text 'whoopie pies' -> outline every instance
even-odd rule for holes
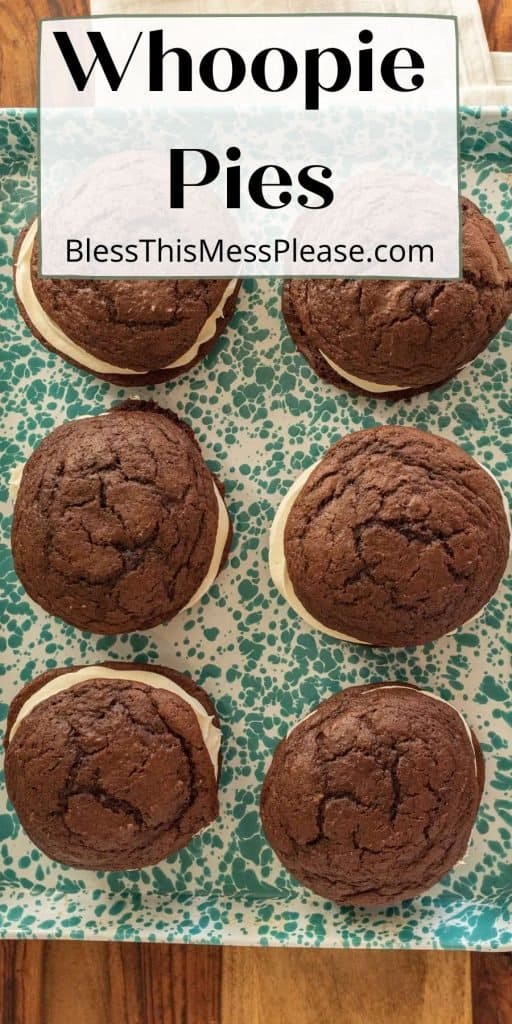
[[[12,531],[12,549],[16,572],[31,598],[49,612],[82,629],[107,634],[149,629],[174,617],[179,611],[199,601],[214,581],[227,558],[231,539],[231,525],[223,497],[223,487],[208,469],[192,430],[172,413],[152,403],[135,401],[121,404],[103,415],[79,419],[60,425],[40,443],[24,467],[15,504]]]
[[[353,687],[324,701],[289,733],[278,746],[264,782],[261,799],[262,824],[268,840],[282,863],[301,883],[319,895],[342,905],[387,905],[412,897],[435,885],[465,854],[478,810],[484,782],[484,765],[478,741],[455,708],[446,702],[408,685],[396,683]]]
[[[209,697],[188,677],[163,666],[119,662],[93,666],[56,669],[44,673],[18,693],[10,707],[5,742],[5,774],[8,793],[24,829],[36,846],[55,860],[77,867],[100,870],[124,870],[152,865],[185,846],[193,836],[210,824],[218,815],[218,781],[221,733],[215,709]]]

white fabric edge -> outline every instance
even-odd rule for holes
[[[497,51],[491,53],[491,57],[495,78],[497,85],[503,86],[510,85],[512,88],[512,52],[503,52]]]
[[[244,0],[151,0],[146,0],[141,11],[141,0],[91,0],[91,15],[126,14],[189,14],[214,13],[238,14],[318,13],[375,14],[379,13],[453,15],[459,19],[459,67],[461,87],[470,84],[495,84],[494,72],[478,0],[428,0],[424,7],[415,0]]]

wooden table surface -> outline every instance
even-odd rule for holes
[[[0,941],[0,1024],[512,1024],[512,954],[472,954],[444,952],[401,952],[258,949],[46,941],[16,942]],[[35,100],[37,23],[40,17],[87,14],[87,0],[0,0],[0,106],[34,106]],[[512,51],[512,0],[480,0],[491,50]]]

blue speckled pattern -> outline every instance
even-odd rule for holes
[[[476,362],[443,388],[399,405],[347,395],[317,380],[288,337],[280,312],[279,281],[245,281],[233,324],[205,362],[177,382],[142,392],[177,411],[197,432],[209,464],[225,483],[236,535],[228,568],[199,606],[147,634],[104,638],[81,633],[41,613],[26,597],[13,572],[9,546],[10,515],[9,476],[47,432],[64,419],[101,412],[126,393],[73,368],[41,348],[21,321],[13,295],[10,260],[15,237],[36,207],[35,113],[15,112],[0,115],[2,176],[0,237],[4,438],[2,445],[2,566],[5,583],[2,648],[3,676],[1,715],[5,722],[8,702],[17,689],[47,667],[135,657],[189,671],[215,699],[223,724],[224,751],[220,819],[178,855],[152,869],[122,873],[88,873],[60,867],[31,847],[1,789],[0,819],[0,933],[9,937],[53,937],[377,947],[503,948],[512,945],[512,865],[510,859],[512,824],[512,704],[510,693],[510,591],[503,584],[479,621],[438,643],[407,650],[381,650],[341,644],[306,627],[277,594],[270,581],[267,566],[268,533],[274,509],[299,472],[313,462],[341,433],[380,423],[410,423],[451,437],[485,463],[511,495],[512,406],[510,394],[511,323]],[[337,908],[309,894],[284,873],[262,835],[258,814],[259,791],[273,748],[294,723],[340,686],[386,679],[410,680],[453,702],[476,728],[487,759],[487,785],[472,845],[464,862],[426,896],[381,912]],[[463,190],[494,218],[506,243],[512,248],[512,121],[509,112],[466,111],[462,116]]]

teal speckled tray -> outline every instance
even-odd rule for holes
[[[18,314],[13,295],[10,262],[15,236],[36,207],[36,132],[34,111],[16,111],[0,115],[2,177],[0,238],[3,411],[5,434],[1,475],[4,579],[2,650],[3,666],[2,719],[13,693],[46,667],[99,660],[138,658],[187,669],[215,699],[223,723],[224,761],[221,783],[221,813],[218,821],[177,856],[150,870],[121,873],[87,873],[58,866],[32,848],[0,789],[0,932],[3,937],[51,937],[376,947],[504,948],[512,945],[512,796],[512,702],[510,694],[510,606],[504,584],[479,621],[426,648],[388,651],[341,644],[306,627],[275,593],[267,569],[267,539],[274,508],[297,475],[343,432],[378,423],[412,423],[456,439],[490,468],[511,496],[512,408],[510,390],[511,325],[472,366],[436,392],[399,405],[349,396],[318,381],[290,342],[281,317],[278,281],[245,281],[234,322],[212,354],[178,383],[147,389],[147,393],[185,417],[199,435],[208,462],[227,485],[227,498],[236,533],[228,568],[199,606],[179,616],[173,626],[116,638],[87,635],[45,616],[28,600],[14,574],[9,550],[9,477],[40,439],[63,419],[101,412],[125,393],[67,365],[35,342]],[[341,686],[384,679],[413,680],[454,703],[477,729],[487,759],[487,785],[471,847],[464,863],[425,896],[381,912],[337,908],[308,894],[283,871],[263,838],[258,817],[259,792],[269,758],[279,738],[322,699]],[[463,189],[496,221],[505,241],[512,245],[512,119],[507,111],[465,111],[462,117]]]

